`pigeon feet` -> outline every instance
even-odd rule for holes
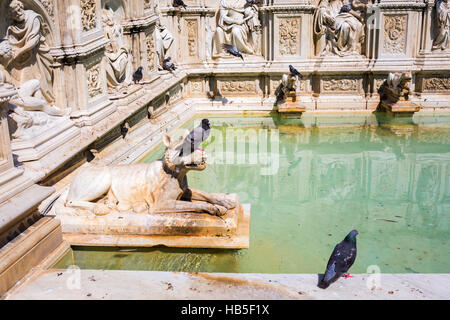
[[[354,277],[348,273],[344,273],[344,275],[345,279]]]

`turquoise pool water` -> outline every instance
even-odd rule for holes
[[[377,266],[382,273],[450,273],[450,118],[441,117],[396,119],[373,114],[348,117],[326,116],[305,116],[301,119],[282,119],[278,116],[208,116],[213,127],[210,138],[202,145],[209,155],[205,171],[188,173],[189,185],[210,192],[233,192],[239,194],[241,203],[251,203],[250,249],[224,250],[153,248],[122,251],[115,249],[76,247],[54,267],[64,267],[74,263],[82,268],[216,272],[275,273],[316,273],[323,272],[334,245],[342,240],[351,229],[358,229],[358,256],[350,272],[363,273],[371,266]],[[159,146],[142,161],[151,161],[161,157],[164,147]],[[202,117],[198,116],[183,127],[190,130],[199,123]]]

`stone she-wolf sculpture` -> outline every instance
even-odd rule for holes
[[[387,107],[391,107],[400,101],[405,101],[409,100],[410,88],[409,90],[408,84],[412,77],[404,73],[389,73],[388,77],[383,83],[378,90],[380,97],[380,105]]]
[[[149,163],[132,164],[109,166],[95,166],[82,168],[74,178],[70,185],[66,199],[62,199],[67,207],[87,210],[97,215],[104,215],[114,211],[131,211],[138,213],[205,212],[212,215],[221,216],[237,206],[237,199],[231,194],[208,193],[195,189],[189,188],[186,175],[189,170],[203,170],[206,165],[206,152],[199,149],[188,155],[180,156],[179,148],[187,134],[178,141],[174,141],[166,134],[163,139],[166,149],[162,159]]]

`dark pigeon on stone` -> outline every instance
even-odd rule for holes
[[[300,72],[291,65],[289,65],[289,68],[291,76],[298,76],[299,78],[303,78],[303,76],[299,73]]]
[[[181,148],[179,156],[183,156],[183,154],[189,154],[193,152],[198,148],[200,144],[208,138],[210,131],[210,124],[208,119],[202,119],[201,124],[195,128],[187,135],[182,144],[179,148]]]
[[[163,66],[162,64],[163,69],[171,72],[175,70],[176,70],[175,64],[172,62],[171,61],[171,57],[167,57],[167,58],[163,60]]]
[[[356,258],[357,251],[356,244],[356,237],[358,234],[358,230],[352,230],[345,238],[343,241],[336,245],[329,259],[326,269],[325,273],[322,278],[319,282],[318,287],[325,289],[333,282],[342,276],[350,277],[347,272],[353,264]]]
[[[234,56],[239,57],[243,60],[245,60],[244,59],[240,51],[238,50],[236,46],[227,44],[222,44],[222,48],[227,52]]]
[[[133,81],[135,84],[140,82],[141,81],[143,77],[142,70],[143,69],[141,65],[133,74],[132,76],[133,80]]]
[[[246,2],[249,6],[258,4],[259,2],[259,0],[246,0]]]
[[[184,0],[174,0],[173,2],[173,6],[176,7],[182,7],[186,9],[187,6],[186,5],[183,1]]]

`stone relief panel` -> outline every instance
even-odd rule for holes
[[[342,56],[351,55],[360,55],[362,52],[362,45],[365,40],[366,5],[363,1],[355,0],[349,3],[339,0],[319,0],[313,18],[313,36],[315,47],[315,56],[332,55]]]
[[[279,27],[279,42],[278,46],[279,50],[279,54],[282,56],[289,55],[296,55],[300,54],[300,40],[301,28],[300,30],[301,22],[301,17],[292,17],[290,18],[280,18]]]
[[[85,32],[89,31],[96,28],[97,27],[96,6],[96,2],[91,0],[80,0],[81,16],[82,26],[82,30]]]
[[[153,34],[154,33],[148,33],[146,37],[146,43],[147,57],[148,71],[150,72],[155,71],[157,66],[156,61],[155,40]]]
[[[383,36],[384,34],[383,49],[383,53],[387,54],[398,55],[402,55],[406,54],[407,34],[407,30],[408,14],[396,14],[394,15],[385,15],[384,19]]]
[[[197,57],[198,55],[198,20],[196,19],[188,19],[186,20],[187,32],[188,53],[190,57]]]
[[[433,43],[432,50],[445,50],[449,49],[450,21],[450,5],[447,0],[437,0],[435,4],[434,15],[434,22],[436,29],[436,35],[434,39],[433,38]]]
[[[87,80],[88,94],[89,98],[93,98],[98,95],[101,94],[102,90],[101,73],[100,75],[101,65],[97,64],[87,68],[86,72],[87,76]]]
[[[121,7],[115,11],[112,8],[108,2],[106,2],[102,10],[102,27],[104,35],[110,42],[105,46],[106,74],[108,88],[113,88],[131,83],[132,65],[132,58],[131,53],[124,40],[124,30],[120,22],[123,17],[120,12],[123,12],[123,8]]]
[[[272,77],[270,81],[270,91],[271,93],[275,93],[282,82],[282,78],[280,77]],[[306,92],[307,90],[307,84],[305,79],[297,79],[296,82],[296,86],[297,92]]]
[[[320,84],[320,93],[358,93],[362,91],[362,79],[351,77],[341,77],[337,76],[331,77],[322,77]]]
[[[194,95],[200,95],[204,93],[204,80],[200,78],[198,79],[191,79],[189,80],[190,88],[190,93]]]
[[[227,56],[222,49],[222,44],[235,45],[238,50],[243,54],[254,55],[260,55],[261,29],[261,23],[259,19],[259,10],[257,5],[253,4],[249,5],[246,0],[220,0],[216,30],[213,36],[213,58],[223,57]]]
[[[423,81],[423,91],[426,92],[442,92],[449,93],[450,91],[450,76],[439,76],[437,77],[425,77]]]
[[[172,88],[168,91],[169,99],[166,103],[171,104],[181,99],[182,98],[183,88],[181,85],[178,85]]]
[[[246,94],[259,94],[260,92],[258,81],[254,79],[244,78],[232,80],[226,79],[218,79],[217,81],[219,92],[223,95],[230,95],[237,94],[235,95]]]
[[[39,0],[39,1],[45,9],[47,13],[51,18],[54,23],[55,15],[55,9],[53,0]]]

